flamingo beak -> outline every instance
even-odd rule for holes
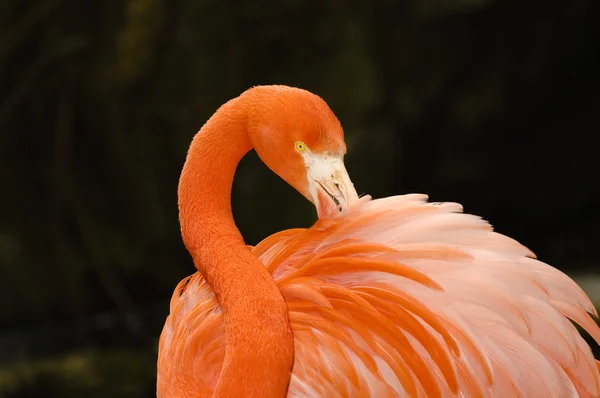
[[[359,199],[353,184],[350,179],[341,157],[323,156],[313,155],[307,165],[307,174],[310,194],[317,211],[319,218],[325,218],[334,217],[342,213]]]

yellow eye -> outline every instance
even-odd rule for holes
[[[307,147],[305,143],[301,141],[296,141],[295,144],[295,148],[297,152],[302,153],[306,150]]]

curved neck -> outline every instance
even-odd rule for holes
[[[287,307],[274,281],[263,265],[247,248],[239,231],[235,225],[231,209],[231,188],[236,167],[240,160],[252,148],[247,133],[247,118],[242,100],[237,98],[222,106],[202,128],[192,141],[180,179],[178,192],[181,229],[183,240],[197,267],[214,291],[224,316],[226,335],[226,355],[213,397],[284,397],[290,377],[293,358],[293,337],[289,321]]]

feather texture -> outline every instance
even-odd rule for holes
[[[295,341],[295,359],[288,397],[309,397],[600,397],[600,368],[589,347],[569,320],[576,322],[600,343],[600,330],[590,315],[597,315],[595,308],[583,291],[565,274],[535,259],[533,253],[512,239],[494,232],[488,223],[475,216],[463,214],[461,205],[450,203],[428,203],[426,195],[405,195],[375,200],[365,197],[338,218],[319,220],[312,228],[288,230],[272,235],[251,249],[273,276],[287,304]],[[171,301],[171,311],[160,339],[158,371],[158,392],[169,391],[171,397],[188,397],[192,390],[208,397],[216,385],[225,354],[224,326],[221,312],[213,293],[200,274],[196,273],[179,283]]]

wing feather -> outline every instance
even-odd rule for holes
[[[577,323],[600,343],[600,329],[591,316],[597,316],[596,309],[581,288],[562,272],[537,260],[531,251],[514,240],[493,231],[491,226],[481,218],[462,213],[462,207],[455,203],[427,203],[427,196],[414,194],[373,200],[366,196],[339,218],[319,220],[312,228],[288,230],[268,237],[252,249],[274,277],[288,305],[291,324],[295,334],[295,362],[289,392],[289,397],[447,397],[600,397],[600,365],[571,321]],[[159,383],[166,383],[174,377],[208,394],[214,387],[225,353],[222,315],[212,292],[199,275],[195,275],[178,284],[171,302],[171,312],[161,336],[160,352],[182,365],[176,369],[167,369],[159,363]]]

